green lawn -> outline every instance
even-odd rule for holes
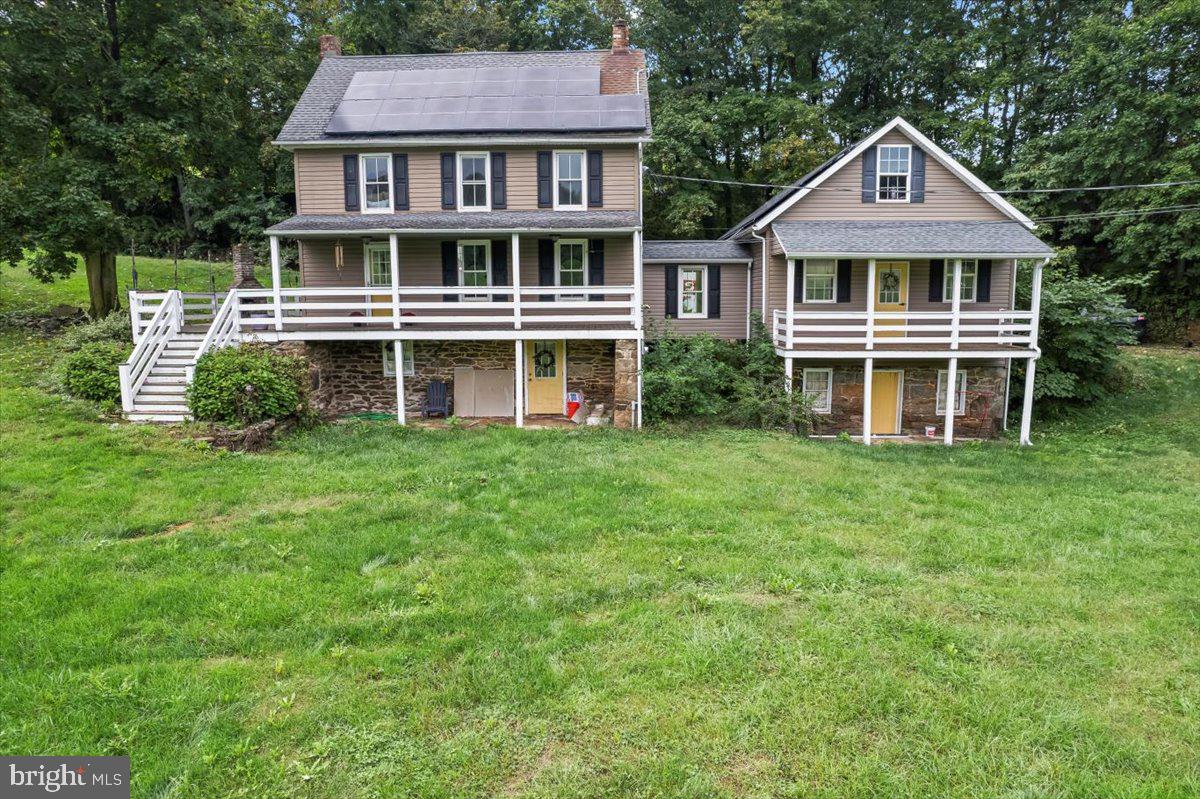
[[[261,456],[205,451],[160,429],[97,421],[94,410],[39,389],[52,350],[43,341],[10,330],[0,342],[0,753],[131,753],[137,797],[743,796],[888,797],[1197,796],[1200,784],[1200,359],[1190,354],[1136,350],[1126,357],[1132,391],[1072,419],[1038,427],[1037,446],[857,446],[754,433],[640,434],[611,431],[408,430],[382,422],[319,428]]]

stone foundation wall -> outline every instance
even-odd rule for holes
[[[975,438],[992,438],[1000,435],[1003,428],[1006,369],[1002,362],[982,362],[960,361],[960,371],[966,371],[966,413],[955,417],[954,432],[956,437]],[[923,437],[926,425],[935,425],[939,435],[943,432],[944,417],[936,413],[937,371],[949,368],[945,362],[892,362],[876,361],[875,370],[902,369],[901,433]],[[826,435],[846,431],[854,436],[862,434],[863,414],[863,364],[825,364],[796,362],[794,375],[796,391],[802,389],[802,368],[833,368],[832,412],[815,416],[814,433]]]
[[[614,342],[610,340],[578,340],[566,342],[567,362],[567,391],[580,391],[588,405],[592,407],[598,404],[604,404],[608,412],[613,411],[615,370],[614,357]]]
[[[614,426],[622,428],[634,428],[634,416],[637,399],[637,348],[640,344],[635,340],[622,339],[615,342]]]

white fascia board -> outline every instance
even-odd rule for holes
[[[1004,214],[1032,229],[1035,225],[1030,219],[1001,197],[992,193],[990,188],[914,127],[898,116],[866,138],[845,156],[803,188],[797,189],[794,194],[753,225],[754,231],[760,231],[797,202],[811,193],[812,189],[820,186],[831,176],[850,163],[891,130],[898,128],[953,173],[977,191],[984,192],[981,196]]]
[[[547,329],[532,330],[492,329],[468,330],[402,330],[374,330],[352,331],[345,330],[299,331],[243,331],[242,335],[246,339],[268,342],[295,340],[326,341],[407,341],[412,340],[437,341],[511,341],[553,339],[582,340],[643,340],[642,332],[630,329],[596,330]]]
[[[960,360],[1035,359],[1040,356],[1040,350],[1034,349],[1012,350],[903,350],[889,351],[876,349],[872,350],[789,350],[776,347],[775,352],[780,358],[804,360],[854,360],[871,358],[878,361],[893,360],[908,360],[956,358]]]
[[[1028,253],[962,252],[912,253],[900,252],[852,252],[832,251],[826,252],[806,251],[784,252],[784,256],[789,259],[808,258],[892,259],[905,260],[921,260],[934,258],[957,259],[976,259],[983,258],[1004,260],[1009,259],[1029,260],[1046,258],[1045,253],[1033,254]]]
[[[578,145],[641,144],[650,141],[650,136],[641,135],[609,138],[558,136],[546,137],[513,135],[481,138],[460,136],[356,139],[301,141],[273,140],[272,144],[289,151],[312,149],[383,148],[402,146],[407,147],[463,146],[468,145],[487,147],[493,145],[524,145],[529,146],[567,144]]]
[[[399,236],[476,236],[521,234],[568,235],[590,235],[599,236],[632,234],[642,228],[615,228],[593,229],[558,228],[513,228],[503,229],[495,228],[477,229],[463,228],[441,229],[381,229],[308,230],[294,231],[264,231],[264,235],[290,238],[363,237],[395,234]]]
[[[679,258],[643,258],[643,264],[674,264],[689,265],[722,264],[743,265],[748,266],[753,263],[753,259],[726,259],[704,258],[695,259]]]

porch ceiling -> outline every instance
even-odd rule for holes
[[[1043,258],[1053,256],[1053,249],[1041,241],[1019,222],[994,221],[880,221],[823,220],[774,222],[772,227],[787,257],[840,256],[844,257],[925,256],[1020,258]]]
[[[640,227],[636,211],[496,211],[472,213],[453,211],[425,213],[297,215],[266,229],[265,233],[293,236],[307,235],[442,232],[467,233],[479,231],[494,232],[568,232],[591,231],[632,232]]]

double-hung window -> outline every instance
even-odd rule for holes
[[[967,375],[965,370],[959,370],[956,374],[956,385],[954,415],[965,415],[966,403],[966,389]],[[944,416],[948,374],[948,370],[939,370],[937,381],[936,403],[935,414]]]
[[[490,191],[489,184],[490,174],[489,153],[458,153],[459,191],[459,209],[465,211],[490,210]]]
[[[817,368],[813,369],[804,369],[802,379],[802,392],[810,400],[812,411],[819,413],[827,413],[831,412],[832,390],[832,369],[824,368]]]
[[[392,211],[391,185],[391,156],[387,154],[365,154],[360,156],[361,189],[363,198],[363,212],[368,213],[388,213]]]
[[[587,285],[587,245],[586,240],[560,240],[555,243],[555,256],[556,282],[559,287],[583,287]],[[584,294],[570,295],[559,295],[559,300],[579,300],[584,299]]]
[[[555,151],[554,156],[554,173],[555,195],[554,209],[559,210],[581,210],[586,208],[584,193],[584,151]]]
[[[908,202],[909,198],[911,147],[907,145],[880,145],[878,149],[877,188],[877,199],[881,201]]]
[[[978,265],[976,259],[963,259],[961,269],[960,296],[961,302],[975,302],[977,295]],[[944,285],[943,294],[944,302],[953,302],[954,271],[952,260],[946,260],[944,270]]]
[[[396,347],[400,347],[402,352],[401,358],[404,376],[411,376],[415,374],[413,342],[409,341],[398,342],[383,342],[382,346],[383,354],[383,370],[385,376],[395,376],[395,355]]]
[[[837,264],[835,259],[806,259],[803,263],[803,275],[804,285],[802,297],[802,301],[806,303],[832,303],[836,301],[836,290]]]
[[[682,266],[679,271],[680,279],[679,304],[678,313],[679,318],[704,318],[707,312],[706,299],[708,285],[707,276],[707,266]]]
[[[458,246],[458,260],[460,285],[464,287],[487,287],[491,285],[491,241],[459,241]],[[479,294],[464,294],[463,301],[487,301],[490,295],[486,293]]]

